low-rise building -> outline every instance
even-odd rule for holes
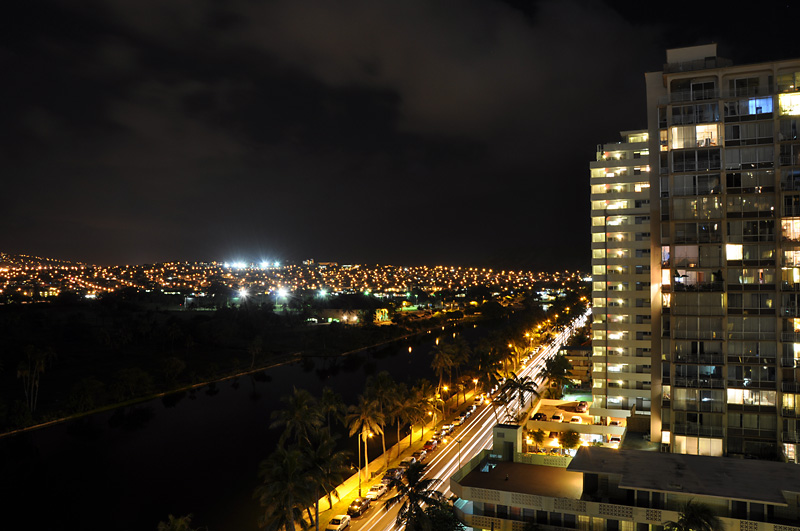
[[[517,452],[519,439],[512,426],[499,425],[495,429],[494,448],[480,453],[451,478],[450,488],[459,498],[455,503],[456,512],[461,521],[472,528],[499,531],[521,531],[527,522],[536,522],[541,529],[579,529],[583,531],[653,531],[662,529],[666,522],[678,520],[683,506],[689,501],[707,506],[718,516],[727,531],[800,531],[800,477],[795,464],[729,458],[615,449],[587,446],[581,447],[575,457],[534,455]]]

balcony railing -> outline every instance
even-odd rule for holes
[[[699,354],[675,353],[672,361],[684,363],[699,363],[721,365],[725,363],[725,356],[722,354],[707,353]]]
[[[713,437],[724,437],[724,428],[713,426],[701,426],[694,424],[674,424],[672,427],[673,433],[679,435],[693,435]]]
[[[800,368],[800,361],[792,356],[782,356],[781,359],[781,367],[788,368]]]
[[[709,378],[694,378],[680,377],[676,376],[674,379],[674,386],[678,387],[699,388],[708,388],[723,389],[725,386],[725,379]]]
[[[796,393],[800,393],[800,382],[781,382],[781,391],[786,392]]]

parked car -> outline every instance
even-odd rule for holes
[[[621,421],[617,420],[612,420],[611,422],[610,420],[609,426],[621,426]]]
[[[618,447],[621,443],[621,438],[618,436],[611,436],[609,439],[609,444],[613,447]]]
[[[554,413],[551,417],[551,419],[550,420],[554,422],[563,422],[563,415],[560,413]]]
[[[576,411],[580,413],[584,413],[587,412],[588,408],[588,403],[584,401],[580,401],[577,405],[576,407]]]
[[[328,531],[342,531],[350,526],[351,520],[351,516],[344,514],[340,515],[337,515],[332,518],[324,530]]]
[[[539,412],[533,415],[533,420],[540,421],[547,421],[547,415],[543,413]]]
[[[348,508],[347,513],[352,517],[360,516],[369,508],[370,504],[370,499],[358,497],[353,501]]]
[[[423,460],[427,457],[427,451],[423,449],[421,450],[413,453],[412,456],[418,461],[416,462],[420,462]]]
[[[383,483],[378,483],[380,484],[373,485],[369,490],[365,496],[369,500],[375,500],[381,497],[388,491],[387,484]]]
[[[382,482],[387,484],[395,479],[400,479],[403,474],[403,470],[398,468],[393,468],[387,470],[382,479]]]
[[[444,435],[448,435],[452,433],[456,427],[452,424],[446,424],[442,426],[441,431]]]
[[[463,424],[464,420],[464,416],[459,416],[453,420],[453,425],[455,426],[459,426]]]
[[[425,443],[426,444],[422,447],[425,451],[430,452],[436,450],[436,447],[439,446],[439,441],[435,440],[436,439],[432,439]]]
[[[399,463],[399,467],[404,470],[409,468],[412,464],[416,463],[418,461],[413,457],[406,457]]]
[[[580,424],[582,423],[582,419],[580,416],[576,415],[575,415],[571,417],[569,422],[572,423]]]

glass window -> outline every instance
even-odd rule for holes
[[[800,115],[800,92],[796,92],[794,93],[787,93],[779,94],[779,111],[781,115],[791,115],[793,116]]]

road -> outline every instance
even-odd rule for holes
[[[460,467],[460,463],[465,463],[481,451],[490,448],[492,439],[492,429],[497,423],[491,406],[481,405],[449,438],[449,442],[433,451],[424,462],[428,465],[426,477],[438,478],[436,488],[449,497],[452,493],[449,487],[449,479]],[[353,531],[395,531],[401,529],[395,522],[399,504],[388,511],[383,509],[384,501],[391,493],[372,504],[363,516],[353,519],[351,526]],[[519,377],[526,376],[532,378],[541,372],[547,360],[556,354],[561,346],[573,335],[574,331],[584,325],[590,309],[585,314],[575,319],[559,333],[549,345],[539,350],[531,359],[525,368],[518,373]],[[530,404],[531,396],[526,400],[526,406]],[[498,408],[498,415],[505,414]],[[540,382],[540,390],[544,382]],[[518,401],[512,402],[518,406]]]

